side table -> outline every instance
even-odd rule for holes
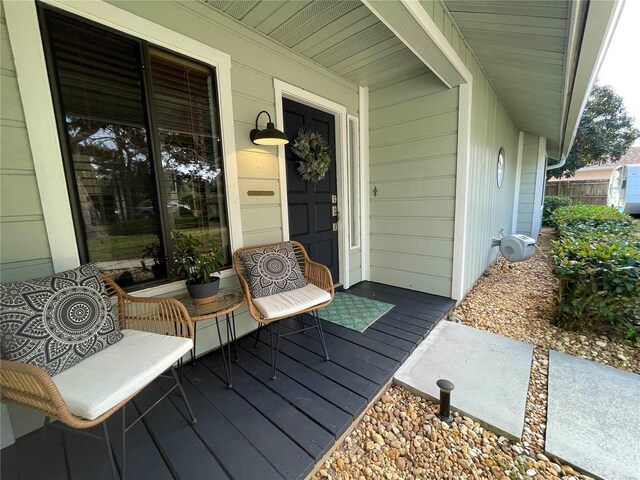
[[[235,312],[245,301],[244,294],[240,288],[221,288],[214,301],[206,304],[197,304],[193,302],[188,293],[184,293],[175,297],[178,300],[185,306],[193,323],[194,331],[194,344],[191,353],[192,362],[195,362],[195,352],[197,336],[197,328],[198,322],[205,320],[215,319],[216,327],[226,375],[228,388],[232,388],[232,379],[230,363],[233,347],[234,361],[238,359],[236,344]],[[227,351],[225,355],[225,346],[223,342],[219,323],[219,319],[225,315],[227,327],[226,346]]]

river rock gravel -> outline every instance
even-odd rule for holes
[[[490,266],[465,299],[452,313],[452,317],[458,318],[465,324],[481,329],[531,343],[544,349],[550,349],[573,355],[635,373],[640,373],[640,345],[619,338],[613,339],[601,335],[566,331],[550,324],[556,304],[556,295],[558,284],[545,253],[554,235],[554,230],[550,228],[543,228],[538,240],[539,248],[530,261],[507,264],[501,257]]]
[[[535,344],[525,417],[525,426],[522,442],[514,442],[483,428],[478,422],[454,412],[454,423],[450,426],[437,419],[438,405],[397,386],[393,386],[367,412],[359,423],[315,474],[314,479],[350,479],[357,480],[380,479],[470,479],[529,480],[561,478],[565,480],[590,479],[587,475],[544,455],[547,397],[548,351],[553,349],[640,374],[640,347],[632,342],[591,334],[564,331],[550,324],[556,300],[557,282],[545,254],[554,231],[544,228],[537,244],[541,247],[530,261],[512,264],[504,263],[501,258],[489,268],[460,306],[452,312],[451,318],[477,328]]]
[[[478,422],[453,411],[454,421],[450,426],[437,419],[438,406],[398,386],[392,386],[372,408],[368,410],[360,422],[328,460],[322,464],[314,479],[350,479],[357,480],[380,479],[396,480],[405,479],[471,479],[528,480],[561,478],[566,480],[589,479],[570,468],[544,456],[542,447],[536,441],[537,430],[522,442],[513,442],[482,427]],[[526,415],[534,415],[534,411],[528,411]]]

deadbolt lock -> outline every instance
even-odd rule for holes
[[[333,223],[333,231],[336,232],[338,231],[338,223]]]
[[[337,195],[333,195],[331,196],[332,200],[331,199],[332,203],[336,204],[337,202]]]

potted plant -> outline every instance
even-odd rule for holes
[[[174,257],[176,273],[185,278],[188,292],[194,303],[201,304],[212,302],[218,293],[220,277],[212,275],[225,265],[224,249],[218,241],[209,236],[200,237],[175,231],[171,233],[174,241]]]

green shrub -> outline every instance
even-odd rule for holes
[[[557,325],[571,330],[613,328],[631,337],[640,332],[638,313],[640,309],[640,238],[635,232],[632,217],[605,206],[585,205],[558,208],[551,218],[558,230],[559,238],[553,242],[550,254],[555,273],[560,281],[558,296],[558,310],[553,322]]]
[[[551,215],[551,224],[557,227],[561,235],[566,231],[571,231],[572,227],[583,231],[599,227],[610,229],[614,231],[618,228],[624,228],[633,226],[633,219],[628,215],[608,206],[602,205],[591,205],[579,204],[579,205],[560,207]]]
[[[544,199],[543,216],[542,221],[543,225],[552,225],[551,220],[551,216],[557,209],[561,207],[570,206],[572,202],[571,198],[566,196],[546,196]]]
[[[560,285],[558,293],[559,301],[559,310],[556,319],[556,324],[569,329],[592,329],[607,324],[614,326],[619,323],[626,324],[634,319],[624,317],[628,306],[637,301],[640,290],[640,245],[619,241],[613,243],[592,241],[573,237],[564,237],[552,244],[551,257],[555,267],[554,272],[559,277]]]

